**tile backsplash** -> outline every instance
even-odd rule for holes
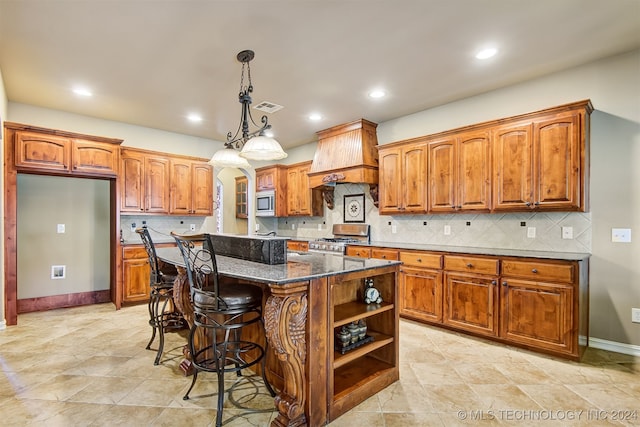
[[[481,213],[477,214],[399,215],[395,216],[379,215],[370,195],[368,184],[340,184],[336,186],[334,195],[335,205],[332,211],[325,206],[325,217],[281,218],[277,220],[277,230],[278,235],[308,239],[331,236],[332,224],[344,222],[344,195],[364,193],[366,205],[365,222],[371,225],[371,240],[375,242],[433,244],[447,246],[480,247],[525,250],[590,253],[592,241],[591,212],[571,212],[517,213],[495,214]],[[573,239],[562,239],[562,227],[572,227]],[[528,229],[535,227],[535,238],[528,237]],[[445,234],[445,226],[449,226],[451,234]]]
[[[205,220],[204,217],[157,216],[129,215],[120,215],[120,222],[122,239],[128,243],[142,243],[138,234],[131,230],[132,224],[136,227],[141,227],[145,225],[149,228],[150,234],[154,242],[163,241],[171,241],[170,231],[174,231],[180,233],[189,231],[192,223],[196,231],[201,231]]]

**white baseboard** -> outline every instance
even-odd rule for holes
[[[636,345],[622,343],[605,340],[597,338],[589,337],[589,347],[620,353],[635,356],[640,358],[640,346]]]

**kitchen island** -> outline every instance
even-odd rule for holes
[[[270,349],[267,361],[268,380],[280,390],[274,401],[279,414],[273,422],[273,426],[315,426],[327,424],[366,399],[399,379],[398,346],[398,324],[399,320],[396,281],[400,262],[319,254],[289,252],[285,264],[269,265],[223,256],[216,256],[219,274],[223,280],[250,282],[262,287],[264,294],[264,315],[266,335]],[[367,327],[367,342],[343,353],[334,349],[336,331],[363,320]],[[180,274],[176,281],[174,291],[177,307],[191,323],[193,314],[189,298],[189,285],[183,268],[179,268]],[[177,248],[162,248],[157,250],[158,257],[179,267],[185,266]],[[382,302],[370,304],[364,302],[364,279],[370,279],[382,297]]]

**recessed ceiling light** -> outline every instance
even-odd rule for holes
[[[488,48],[480,50],[476,55],[476,59],[487,59],[494,56],[497,52],[497,48]]]
[[[92,96],[92,92],[89,90],[85,88],[83,88],[77,87],[79,88],[74,88],[73,91],[76,95],[86,97],[90,97]]]
[[[368,96],[372,98],[381,98],[385,96],[386,96],[386,92],[384,90],[380,89],[376,89],[369,92]]]
[[[198,114],[192,113],[191,115],[190,113],[187,117],[188,120],[194,123],[198,123],[203,121],[203,117]]]
[[[322,119],[322,116],[320,114],[316,113],[313,113],[308,116],[309,120],[316,121],[318,121]]]

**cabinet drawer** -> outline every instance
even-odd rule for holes
[[[371,258],[391,260],[398,260],[398,251],[396,250],[390,249],[372,248],[371,251]]]
[[[142,245],[138,247],[124,247],[123,250],[123,259],[145,259],[147,258],[147,254],[145,249]]]
[[[356,246],[347,246],[345,253],[348,256],[367,258],[371,258],[371,249],[366,247]]]
[[[534,261],[526,261],[502,260],[502,275],[507,276],[514,276],[537,280],[548,280],[558,282],[574,283],[574,266],[569,263],[554,263]]]
[[[425,253],[417,252],[400,252],[400,259],[404,265],[411,266],[436,269],[442,269],[442,255],[436,254]]]
[[[287,241],[287,250],[300,251],[304,252],[308,251],[308,247],[309,245],[307,241],[297,241],[289,240],[291,241]]]
[[[444,269],[449,271],[470,272],[475,273],[496,275],[499,271],[499,259],[484,258],[467,256],[452,256],[448,255],[444,257]]]

